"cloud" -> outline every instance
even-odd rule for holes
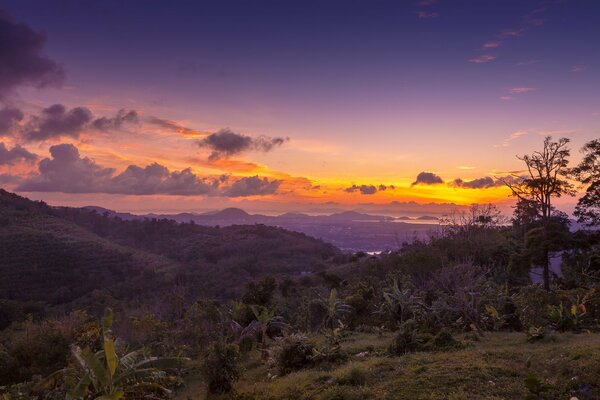
[[[504,183],[498,180],[495,180],[489,176],[487,177],[480,178],[469,181],[463,181],[462,179],[458,178],[453,181],[449,183],[449,186],[460,188],[473,189],[482,189],[500,186],[504,186]]]
[[[527,59],[518,62],[517,65],[522,66],[532,65],[540,62],[540,60],[534,59]]]
[[[467,61],[478,64],[490,62],[496,60],[497,58],[496,56],[488,54],[484,54],[470,59]]]
[[[385,185],[381,184],[377,186],[370,184],[364,184],[362,185],[353,185],[344,189],[345,192],[351,193],[358,192],[364,195],[371,195],[376,193],[379,191],[385,191],[389,189],[391,190],[395,189],[395,185]]]
[[[23,112],[17,108],[11,107],[6,107],[0,110],[0,137],[10,134],[12,130],[16,127],[19,122],[23,120],[24,116]]]
[[[202,139],[197,143],[201,147],[206,147],[213,150],[209,157],[210,162],[223,158],[242,153],[246,151],[253,150],[268,152],[277,146],[281,146],[288,138],[260,136],[255,138],[234,132],[226,128],[213,133]]]
[[[25,140],[30,141],[41,141],[63,137],[79,138],[80,134],[89,129],[106,132],[118,130],[122,130],[125,126],[139,123],[139,116],[137,111],[121,109],[114,116],[110,117],[104,116],[95,118],[91,111],[85,107],[76,107],[69,109],[65,106],[61,104],[55,104],[44,109],[37,115],[32,115],[22,130],[22,135]]]
[[[429,185],[440,184],[444,183],[443,179],[439,176],[433,173],[429,172],[422,172],[417,175],[416,181],[412,183],[412,185],[410,186],[421,185],[419,184],[425,185]]]
[[[277,190],[282,182],[281,180],[270,180],[267,178],[261,178],[258,176],[251,176],[242,178],[234,182],[229,188],[224,191],[224,194],[229,197],[239,197],[254,196],[275,194]]]
[[[571,67],[571,72],[572,72],[576,73],[585,71],[587,69],[587,65],[583,64],[576,64]]]
[[[513,88],[512,88],[508,91],[512,94],[522,94],[537,90],[535,88],[527,87],[515,87]]]
[[[36,116],[32,116],[26,126],[23,133],[25,140],[32,141],[39,141],[66,136],[74,138],[78,138],[80,134],[91,120],[93,116],[90,110],[84,107],[78,107],[68,110],[63,104],[55,104],[42,110],[41,114]]]
[[[489,41],[485,43],[482,46],[483,49],[492,49],[500,47],[502,42],[498,41]]]
[[[13,165],[20,161],[31,162],[36,160],[37,156],[24,148],[18,145],[9,150],[2,141],[0,144],[0,165]]]
[[[343,189],[347,192],[351,193],[355,192],[359,192],[364,195],[368,195],[375,194],[377,191],[377,187],[373,185],[352,185],[352,186],[345,189]]]
[[[21,180],[18,176],[6,173],[2,173],[4,174],[0,174],[0,185],[10,185],[18,183]]]
[[[92,159],[81,157],[77,148],[70,144],[60,144],[49,147],[51,158],[46,158],[41,161],[38,166],[39,173],[23,181],[16,190],[23,191],[79,193],[95,193],[104,191],[108,184],[112,175],[116,171],[112,168],[104,168],[98,165]]]
[[[149,117],[147,120],[148,123],[152,124],[164,129],[184,135],[194,136],[203,135],[203,132],[186,127],[179,124],[171,120],[163,119],[156,117]]]
[[[201,195],[237,197],[262,195],[275,193],[282,181],[255,176],[235,179],[228,176],[210,177],[199,177],[189,168],[178,171],[172,171],[156,162],[146,166],[129,165],[123,172],[117,174],[115,169],[102,167],[90,158],[80,156],[78,148],[71,144],[58,144],[50,147],[50,158],[43,159],[38,165],[38,172],[22,181],[16,190],[28,192],[98,193],[133,195],[155,195],[159,194],[187,196]]]
[[[418,11],[417,14],[417,15],[419,19],[432,18],[436,18],[440,16],[441,15],[437,12],[422,11]]]
[[[2,41],[0,45],[0,98],[4,97],[9,94],[17,87],[23,85],[29,85],[40,88],[52,85],[60,85],[64,80],[65,75],[61,67],[55,62],[41,54],[46,40],[45,35],[35,31],[25,24],[17,22],[5,12],[0,9],[0,37]]]
[[[507,29],[501,32],[500,37],[504,38],[515,37],[521,36],[524,32],[525,30],[523,28],[519,28],[515,29]]]
[[[507,147],[513,140],[517,139],[522,136],[527,135],[529,132],[525,130],[518,130],[513,132],[502,142],[501,146],[503,147]]]
[[[145,167],[140,167],[135,165],[131,165],[124,171],[110,180],[107,192],[112,193],[142,195],[159,194],[182,195],[198,195],[211,193],[217,183],[200,178],[192,172],[190,168],[179,171],[169,171],[169,169],[157,163],[153,163]]]
[[[124,125],[129,124],[139,124],[139,116],[137,111],[133,110],[128,111],[124,109],[120,109],[114,117],[101,117],[96,119],[91,123],[91,127],[97,130],[104,131],[104,132],[116,130],[120,130]]]
[[[500,96],[499,99],[505,101],[509,101],[513,99],[513,97],[511,96]]]
[[[474,166],[458,166],[458,169],[465,170],[472,170],[477,168]]]

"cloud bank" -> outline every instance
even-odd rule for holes
[[[256,196],[276,193],[281,181],[256,176],[234,179],[230,177],[199,177],[189,168],[178,171],[172,171],[156,162],[146,166],[129,165],[123,172],[117,174],[115,169],[102,167],[90,158],[80,156],[78,148],[71,144],[59,144],[50,147],[50,158],[43,159],[38,165],[38,173],[25,179],[17,186],[16,190],[28,192],[98,193],[133,195],[156,195],[161,194],[187,196],[202,195],[236,197]]]

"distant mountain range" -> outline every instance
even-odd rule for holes
[[[324,215],[312,215],[301,213],[287,213],[276,216],[272,216],[260,214],[250,214],[240,208],[231,208],[199,214],[193,213],[135,215],[130,213],[122,213],[99,207],[89,206],[83,208],[103,215],[120,218],[125,220],[167,219],[182,223],[192,222],[205,226],[221,226],[261,224],[280,227],[299,232],[321,239],[334,245],[345,251],[366,251],[373,252],[396,249],[404,242],[427,236],[438,227],[438,218],[434,216],[422,216],[415,218],[374,215],[352,211],[347,211]]]

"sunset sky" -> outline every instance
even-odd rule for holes
[[[469,204],[475,202],[507,203],[509,192],[496,181],[523,168],[516,156],[539,149],[545,135],[570,137],[573,163],[579,160],[579,148],[588,140],[600,137],[600,3],[596,0],[567,0],[263,1],[152,1],[0,0],[0,186],[29,197],[63,205],[98,205],[122,211],[200,211],[235,206],[259,212],[316,211],[351,209],[402,214],[415,201],[426,211],[436,208],[429,203]],[[564,209],[577,200],[563,199]]]

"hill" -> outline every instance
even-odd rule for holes
[[[114,297],[125,299],[159,297],[161,293],[170,291],[176,286],[194,296],[202,295],[224,299],[239,295],[247,282],[266,276],[291,275],[321,270],[342,254],[335,247],[302,234],[264,225],[213,227],[202,226],[192,223],[182,224],[165,219],[125,220],[97,209],[55,208],[0,190],[0,277],[0,298],[21,301],[40,301],[55,304],[69,303],[97,289],[103,289]]]

